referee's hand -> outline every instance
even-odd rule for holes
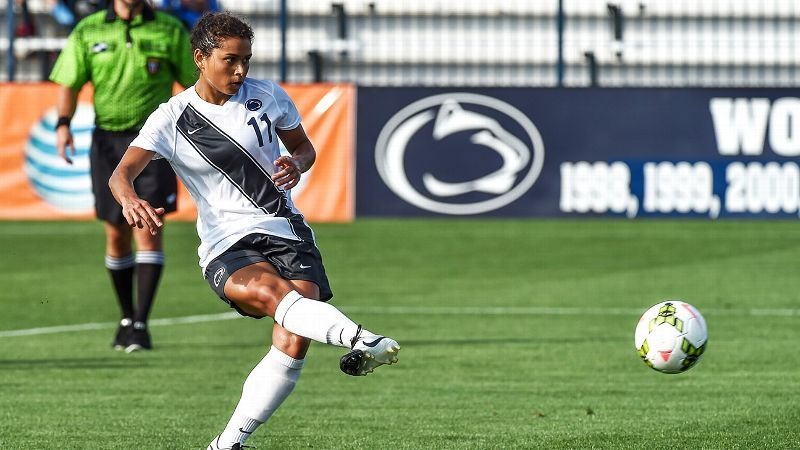
[[[56,131],[56,146],[59,154],[70,166],[73,162],[70,155],[74,156],[76,152],[74,147],[73,136],[68,126],[59,126]],[[69,148],[69,154],[67,153]]]

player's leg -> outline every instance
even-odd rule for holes
[[[140,350],[148,350],[152,348],[151,340],[147,324],[163,269],[164,265],[163,242],[163,232],[153,236],[147,230],[135,228],[133,234],[137,250],[135,255],[136,271],[136,305],[133,318],[132,330],[130,340],[125,350],[129,352]]]
[[[164,267],[165,257],[163,251],[163,230],[154,236],[146,230],[136,228],[133,233],[137,248],[136,257],[136,283],[137,293],[133,327],[130,342],[125,351],[148,350],[152,348],[147,322],[154,303],[157,290]],[[166,214],[173,212],[177,209],[177,182],[174,172],[165,160],[155,160],[150,162],[134,182],[134,187],[139,196],[148,201],[153,207],[163,207]]]
[[[307,298],[296,291],[291,283],[280,276],[271,264],[264,262],[258,262],[238,269],[229,277],[224,286],[225,297],[236,304],[245,313],[257,317],[270,316],[280,325],[291,332],[319,342],[349,348],[353,350],[342,358],[340,368],[349,375],[365,375],[378,366],[384,364],[391,364],[397,361],[397,353],[401,347],[393,339],[364,330],[332,305]]]
[[[305,280],[287,280],[280,276],[275,266],[266,262],[264,253],[255,250],[261,237],[250,240],[245,238],[207,266],[205,276],[211,286],[223,300],[242,314],[254,317],[276,316],[283,319],[273,325],[273,345],[266,357],[254,368],[245,383],[241,399],[224,432],[215,438],[209,446],[209,450],[241,448],[242,444],[259,425],[265,422],[292,391],[300,375],[310,338],[323,342],[337,344],[328,338],[329,332],[322,333],[315,328],[341,328],[338,344],[344,346],[342,340],[348,339],[343,328],[352,327],[355,334],[351,339],[358,344],[364,341],[358,339],[360,327],[342,315],[338,310],[325,308],[327,304],[313,299],[321,298],[319,284]],[[309,248],[299,250],[300,244],[294,243],[289,250],[285,248],[272,252],[284,244],[274,241],[269,244],[270,258],[287,274],[287,265],[296,265],[303,271],[319,262],[316,274],[297,276],[315,279],[325,286],[324,298],[328,299],[332,296],[318,253],[309,259]],[[395,341],[381,336],[377,339],[392,344],[387,350],[387,363],[395,362],[399,346]],[[296,309],[297,317],[291,312],[276,314],[281,304],[289,296],[292,302],[288,309]],[[314,318],[300,313],[312,304],[323,305]],[[309,329],[294,328],[295,319],[300,324],[304,318],[316,323]],[[291,331],[278,323],[287,324],[288,317]],[[303,332],[314,331],[303,337]]]
[[[219,449],[232,448],[236,443],[243,444],[260,425],[266,422],[290,394],[298,381],[304,363],[304,359],[311,340],[292,333],[276,323],[273,327],[272,346],[267,354],[251,372],[244,383],[241,398],[224,431],[212,443],[210,448],[214,450]],[[304,297],[314,299],[319,298],[319,287],[310,281],[296,280],[291,282]]]
[[[104,227],[106,239],[105,264],[110,276],[120,310],[120,322],[112,344],[115,349],[122,350],[127,346],[132,328],[134,315],[133,296],[133,283],[135,260],[131,246],[131,228],[127,226],[104,222]]]
[[[132,252],[132,231],[122,218],[121,209],[108,188],[108,180],[128,144],[119,142],[119,138],[116,133],[103,130],[98,127],[93,132],[90,156],[90,170],[97,218],[104,221],[104,226],[106,241],[105,266],[109,271],[121,313],[120,323],[112,345],[117,349],[126,348],[132,328],[134,311],[133,300],[133,279],[135,271],[135,258]]]

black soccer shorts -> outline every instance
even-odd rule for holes
[[[127,223],[122,213],[122,208],[114,198],[108,186],[109,179],[130,144],[139,132],[135,130],[115,132],[95,128],[93,134],[90,155],[92,186],[95,202],[95,212],[97,218],[113,224],[122,225]],[[177,208],[177,179],[167,160],[158,159],[150,162],[143,171],[134,181],[134,187],[138,195],[147,201],[155,208],[164,207],[167,213],[174,212]]]
[[[320,295],[319,300],[326,301],[330,300],[333,296],[319,250],[313,243],[302,241],[295,241],[264,234],[251,234],[244,237],[208,264],[203,276],[218,296],[241,315],[260,319],[265,316],[255,316],[245,312],[224,294],[224,286],[229,277],[238,270],[249,265],[261,262],[267,262],[274,266],[281,277],[288,280],[300,280],[311,281],[319,287]]]

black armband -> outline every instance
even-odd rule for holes
[[[71,123],[71,118],[67,116],[60,116],[57,121],[55,128],[57,129],[62,126],[65,125],[69,128]]]

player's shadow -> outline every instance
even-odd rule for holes
[[[140,368],[148,365],[147,361],[140,358],[132,359],[111,358],[100,357],[96,358],[57,358],[35,359],[12,359],[4,360],[0,359],[0,371],[7,370],[30,370],[53,369],[79,370],[94,369],[129,369],[132,367]]]

